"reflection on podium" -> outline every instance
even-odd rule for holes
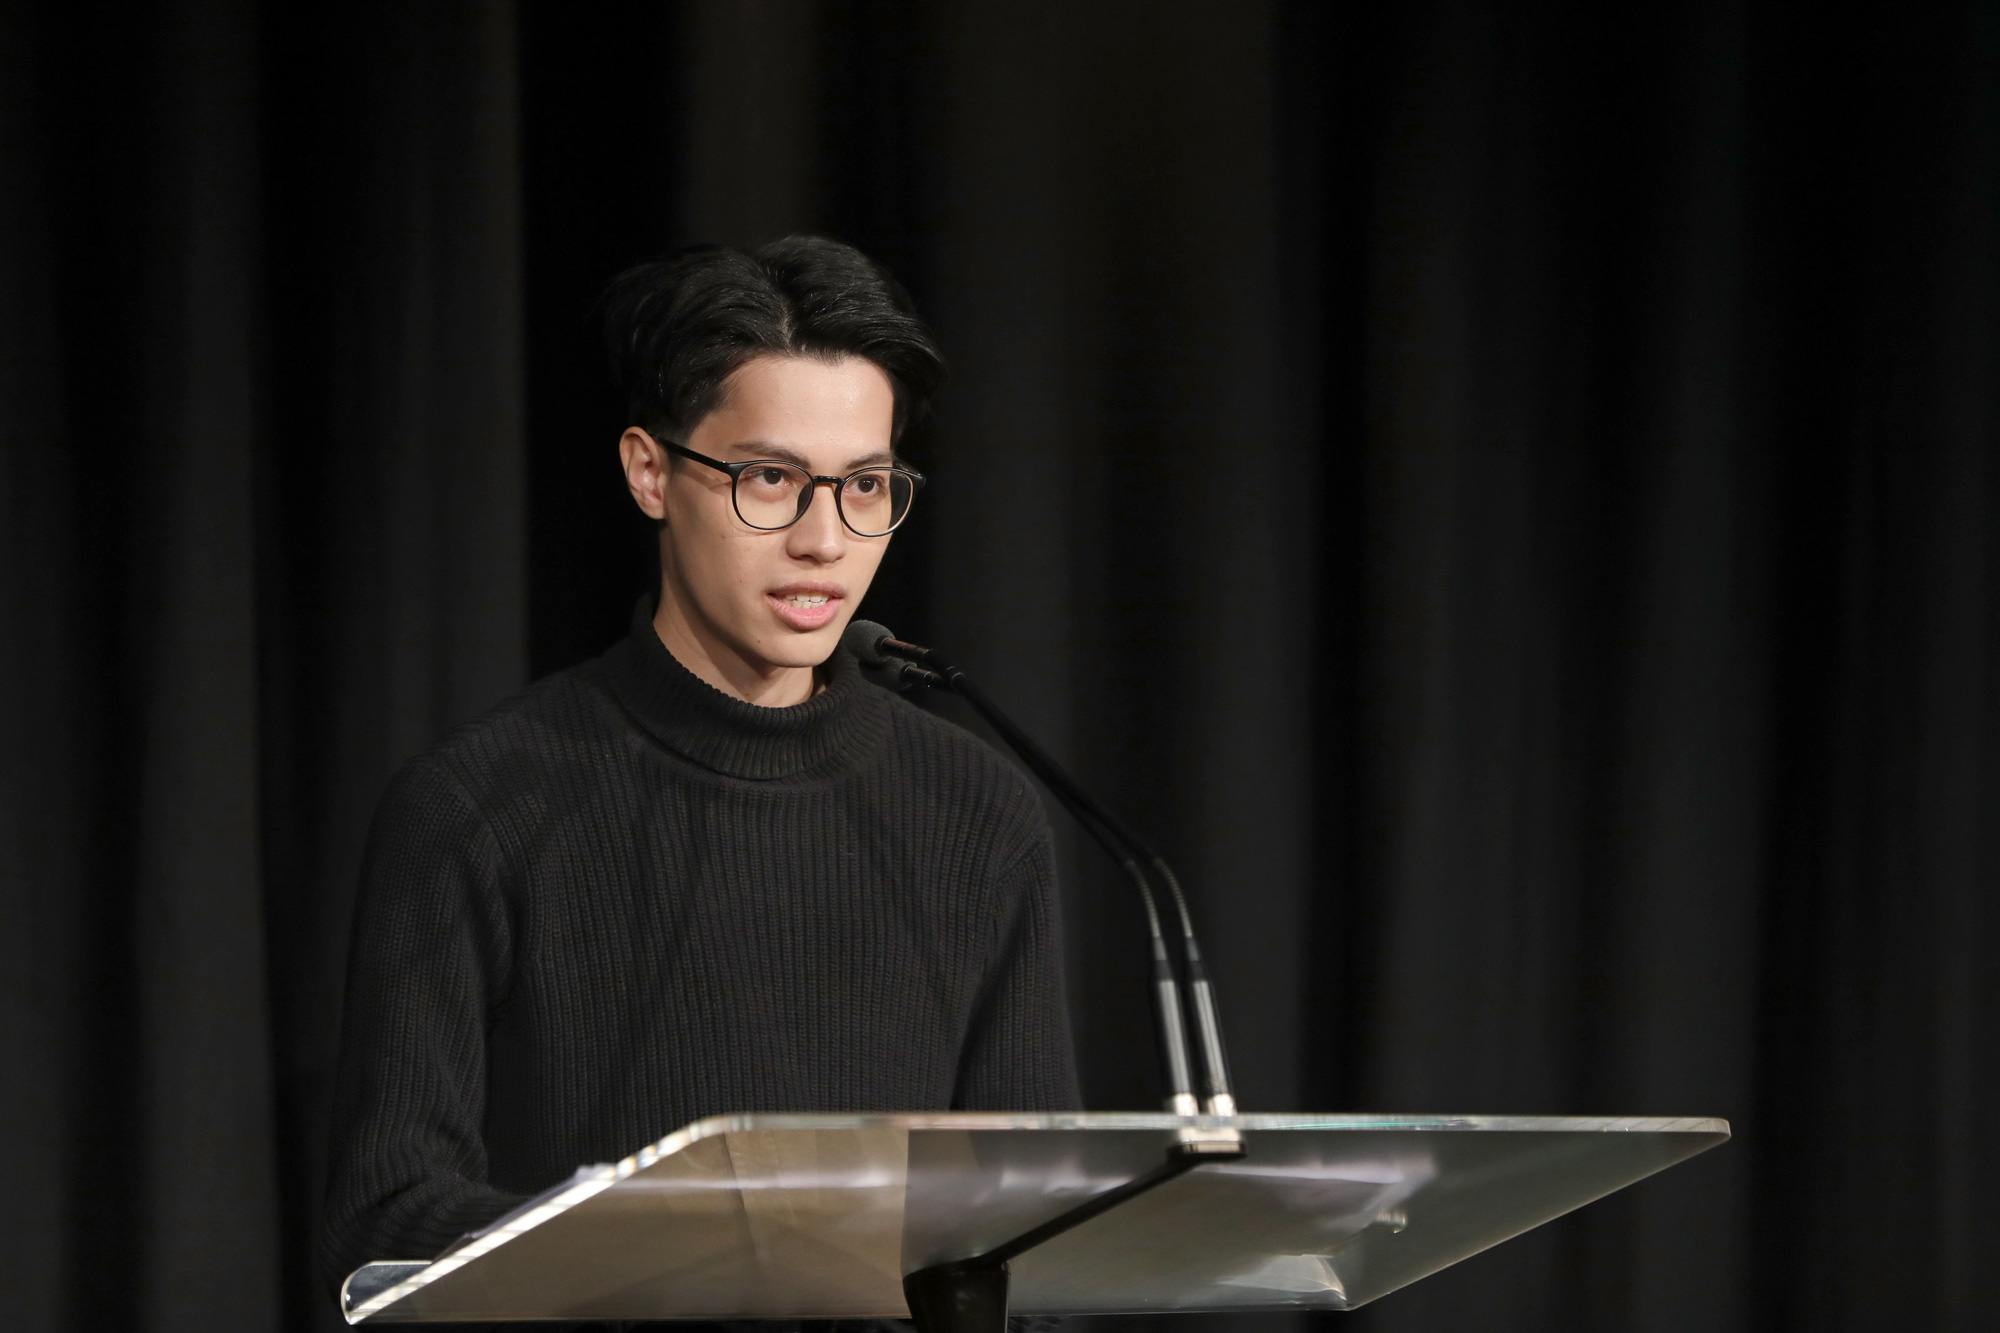
[[[910,1317],[931,1333],[970,1333],[1014,1314],[1354,1308],[1725,1141],[1727,1123],[1711,1119],[1246,1115],[1222,1121],[1136,1113],[752,1116],[699,1121],[618,1164],[587,1169],[433,1260],[368,1264],[347,1279],[342,1300],[349,1323],[559,1319],[716,1319]],[[943,1299],[906,1300],[911,1275],[939,1277]]]

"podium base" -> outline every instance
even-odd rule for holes
[[[1006,1263],[985,1264],[974,1261],[929,1266],[906,1275],[902,1283],[912,1320],[920,1333],[1005,1333],[1008,1316],[1009,1269]]]

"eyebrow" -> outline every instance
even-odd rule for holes
[[[814,468],[802,454],[786,446],[759,441],[741,441],[722,446],[726,454],[736,454],[730,461],[752,461],[764,459],[790,463],[812,474]],[[896,462],[893,452],[888,450],[877,450],[850,460],[844,465],[843,472],[851,472],[857,469],[872,466],[890,466]]]

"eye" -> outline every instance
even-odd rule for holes
[[[866,474],[850,483],[851,489],[857,494],[865,496],[872,495],[880,489],[881,483],[880,478],[872,474]]]
[[[753,479],[759,483],[770,486],[779,486],[784,484],[787,479],[786,470],[778,467],[767,467],[758,469],[753,472]]]

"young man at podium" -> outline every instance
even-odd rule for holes
[[[616,1160],[693,1120],[727,1112],[1070,1108],[1079,1105],[1066,1014],[1049,826],[1026,780],[980,742],[865,681],[838,642],[923,483],[894,453],[943,375],[939,353],[895,283],[857,251],[823,239],[789,238],[754,253],[700,249],[623,274],[606,297],[608,342],[633,423],[619,442],[631,495],[659,530],[660,592],[604,656],[546,679],[408,763],[382,801],[369,842],[353,936],[322,1258],[332,1283],[366,1261],[428,1258],[585,1164]]]

